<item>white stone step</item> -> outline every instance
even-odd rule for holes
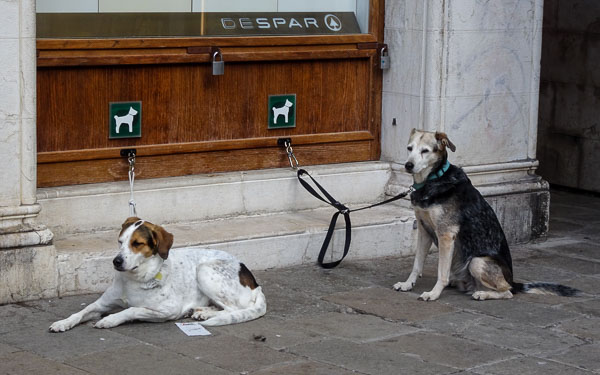
[[[284,213],[267,214],[163,225],[174,237],[173,251],[180,247],[198,247],[215,248],[227,251],[235,255],[251,269],[262,269],[312,263],[317,267],[316,260],[332,216],[336,209],[331,207]],[[117,236],[119,231],[120,221],[113,230],[90,233],[66,234],[56,237],[54,243],[57,255],[58,283],[59,296],[103,291],[113,278],[112,259],[117,253]],[[360,259],[394,255],[410,255],[414,246],[417,231],[413,229],[414,216],[411,210],[403,207],[403,203],[392,203],[351,214],[352,224],[352,239],[350,251],[346,259]],[[327,262],[341,257],[345,237],[344,220],[340,215],[332,242],[333,252],[328,252]],[[359,204],[350,208],[363,207]]]
[[[232,217],[279,213],[317,208],[325,205],[306,192],[297,180],[296,172],[288,168],[185,176],[157,179],[135,179],[134,193],[138,216],[153,222],[169,223],[188,222]],[[115,221],[127,216],[129,212],[130,187],[127,181],[90,184],[38,189],[38,201],[42,208],[38,218],[39,222],[45,223],[57,237],[67,233],[84,233],[115,228]],[[338,200],[347,204],[354,204],[362,202],[375,202],[383,198],[386,186],[390,178],[391,170],[389,163],[374,161],[366,162],[310,166],[306,169]]]

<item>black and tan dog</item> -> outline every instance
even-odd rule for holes
[[[409,156],[405,164],[405,170],[413,175],[414,183],[411,199],[418,225],[418,236],[416,254],[412,271],[405,282],[399,282],[394,285],[395,290],[407,291],[411,290],[422,271],[426,255],[433,241],[439,249],[438,277],[435,285],[431,291],[422,293],[419,298],[426,301],[438,299],[443,289],[452,282],[461,290],[472,293],[472,297],[477,300],[512,298],[513,294],[517,292],[550,294],[569,296],[577,294],[578,290],[558,284],[546,283],[517,283],[513,281],[512,259],[504,233],[494,211],[474,187],[462,169],[452,165],[448,161],[447,148],[454,152],[455,146],[444,133],[419,131],[413,129],[410,136],[408,147]]]

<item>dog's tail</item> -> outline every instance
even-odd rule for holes
[[[572,296],[577,296],[581,294],[580,290],[567,286],[555,283],[537,282],[531,283],[512,283],[512,294],[520,293],[537,294],[541,294],[563,296],[571,297]]]
[[[256,319],[262,316],[266,313],[266,299],[260,286],[252,290],[252,300],[255,302],[250,306],[244,309],[230,311],[224,310],[219,311],[216,315],[202,322],[202,325],[209,326],[216,326],[240,323]]]

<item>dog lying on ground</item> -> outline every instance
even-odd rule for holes
[[[221,251],[189,248],[170,251],[174,237],[160,226],[133,217],[126,220],[119,235],[120,252],[112,261],[117,274],[112,284],[99,299],[82,310],[65,319],[53,323],[48,330],[52,332],[62,332],[68,330],[81,323],[99,318],[104,314],[120,309],[124,310],[104,317],[94,324],[95,328],[111,328],[130,321],[137,320],[153,322],[161,322],[190,316],[195,319],[204,321],[202,325],[213,326],[238,323],[258,318],[266,313],[266,300],[252,273],[232,255]]]
[[[411,200],[417,221],[418,231],[417,247],[413,268],[407,280],[394,285],[394,290],[409,291],[421,275],[425,259],[433,241],[439,250],[439,258],[437,282],[431,291],[422,293],[418,299],[429,301],[438,299],[443,289],[452,282],[462,291],[473,293],[472,297],[477,300],[496,299],[508,299],[518,292],[571,296],[578,294],[578,290],[558,284],[546,283],[517,283],[513,281],[512,261],[508,245],[503,231],[495,213],[479,192],[475,189],[462,169],[452,165],[448,161],[447,147],[454,152],[455,146],[444,133],[418,131],[413,128],[408,144],[409,155],[405,165],[406,171],[412,174],[414,182]]]

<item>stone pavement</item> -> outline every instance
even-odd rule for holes
[[[524,281],[555,281],[581,289],[586,294],[572,298],[518,294],[513,300],[479,302],[448,288],[437,302],[417,301],[418,294],[432,287],[435,281],[437,256],[433,254],[428,259],[424,274],[413,291],[406,293],[392,291],[391,284],[408,276],[412,263],[411,258],[379,258],[374,260],[346,261],[335,270],[323,270],[314,265],[254,272],[267,297],[268,313],[263,318],[245,324],[209,328],[213,336],[187,337],[172,323],[132,323],[108,330],[93,329],[89,322],[61,335],[46,332],[50,323],[82,308],[83,304],[92,302],[99,295],[86,295],[0,306],[0,374],[370,374],[600,374],[600,228],[600,198],[552,191],[550,234],[545,241],[512,247],[516,280]]]

